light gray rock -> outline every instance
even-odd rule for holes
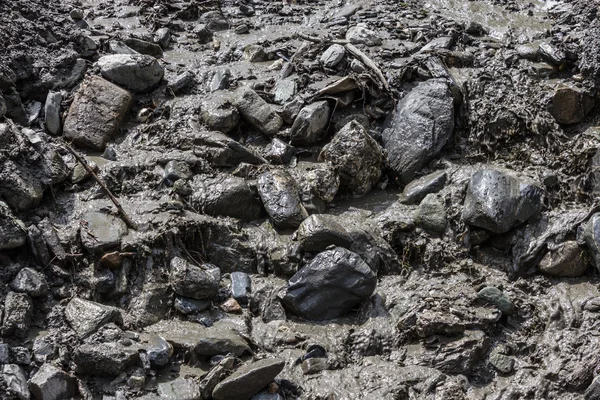
[[[157,58],[163,58],[163,53],[162,48],[158,44],[135,38],[126,38],[124,42],[128,46],[134,50],[139,53],[148,55]]]
[[[49,92],[47,96],[44,108],[45,120],[45,126],[49,133],[56,135],[60,133],[62,126],[60,118],[61,105],[62,99],[62,94],[59,92]]]
[[[258,179],[258,192],[267,213],[275,225],[281,228],[297,228],[300,224],[309,215],[301,202],[298,189],[296,183],[290,174],[283,170],[270,170],[263,173]]]
[[[290,138],[293,145],[308,145],[316,143],[323,139],[330,115],[330,109],[328,101],[319,101],[306,106],[301,109],[292,126],[290,133]]]
[[[254,44],[250,44],[245,46],[243,53],[244,59],[250,62],[263,62],[268,60],[268,56],[264,49],[261,45]]]
[[[305,319],[321,321],[336,318],[344,315],[370,297],[376,288],[377,280],[376,274],[372,270],[357,254],[340,247],[320,253],[306,265],[301,268],[288,282],[288,286],[282,300],[286,308],[291,312]]]
[[[240,115],[238,110],[234,105],[234,98],[230,93],[219,91],[208,96],[202,101],[201,106],[200,117],[209,129],[219,131],[227,134],[233,131],[238,127],[240,120]]]
[[[137,93],[146,93],[156,88],[162,79],[165,71],[155,58],[147,55],[115,54],[101,57],[97,63],[103,77],[125,88]]]
[[[104,150],[106,143],[114,137],[123,123],[133,103],[133,97],[131,93],[97,76],[92,76],[82,84],[72,103],[65,121],[63,130],[65,139],[72,141],[75,145],[90,148],[96,150]]]
[[[421,83],[402,99],[396,107],[396,113],[389,128],[385,129],[383,133],[383,141],[384,147],[388,152],[390,168],[400,177],[403,182],[410,182],[416,173],[438,154],[454,132],[454,101],[447,82],[441,79],[433,79]]]
[[[36,400],[60,400],[72,398],[75,394],[75,378],[56,367],[47,363],[42,366],[30,380],[29,385],[31,392]]]
[[[468,186],[463,211],[463,218],[465,222],[471,225],[486,229],[497,234],[505,233],[514,227],[526,221],[541,210],[542,204],[543,188],[531,181],[517,178],[509,173],[491,169],[484,169],[476,172],[472,177]]]
[[[27,229],[22,221],[14,216],[12,212],[6,203],[0,201],[0,250],[19,248],[24,245],[27,237]]]
[[[96,331],[102,326],[116,319],[119,314],[118,308],[108,306],[76,297],[69,302],[65,309],[65,317],[70,326],[75,330],[80,337],[84,338],[90,335]]]
[[[251,290],[251,280],[249,275],[243,272],[232,272],[230,276],[231,276],[231,289],[232,297],[241,305],[246,305],[248,302]]]
[[[83,246],[88,250],[93,252],[102,251],[119,246],[121,242],[122,237],[126,235],[128,231],[126,224],[120,218],[100,212],[88,212],[83,216],[80,231],[80,235]]]
[[[190,379],[179,377],[172,381],[158,383],[158,393],[161,400],[199,400],[202,398],[201,394],[200,387],[197,383]]]
[[[340,130],[334,137],[322,150],[319,156],[319,161],[330,161],[339,174],[341,186],[356,195],[363,195],[369,192],[378,182],[382,173],[381,167],[383,162],[382,148],[366,131],[363,126],[355,121],[351,121]]]
[[[242,87],[236,90],[236,102],[235,104],[242,115],[250,124],[263,133],[269,136],[273,136],[279,131],[282,126],[283,122],[281,118],[269,104],[265,101],[252,89],[246,87]]]
[[[272,381],[283,369],[285,365],[285,361],[280,359],[263,359],[243,366],[217,385],[213,391],[212,395],[215,400],[230,400],[237,399],[242,400],[249,399],[260,391]]]
[[[364,44],[368,46],[378,46],[383,43],[381,38],[372,30],[368,29],[366,24],[360,22],[358,25],[349,29],[346,34],[346,40],[353,44]]]
[[[291,79],[283,79],[277,81],[273,89],[274,96],[273,101],[277,104],[284,104],[289,102],[293,100],[296,95],[297,89],[297,85],[295,80]]]
[[[170,267],[170,282],[174,292],[182,296],[188,297],[200,300],[205,299],[210,299],[214,297],[218,294],[220,272],[211,271],[215,268],[209,264],[203,265],[203,268],[194,265],[179,257],[175,257],[171,260]]]
[[[333,44],[321,55],[320,61],[323,66],[328,68],[332,68],[339,64],[343,59],[346,53],[345,48],[338,44]]]
[[[24,370],[21,366],[14,364],[6,364],[2,366],[2,378],[5,383],[9,393],[16,395],[19,400],[29,400],[31,396]]]

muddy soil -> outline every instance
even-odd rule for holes
[[[597,3],[586,0],[410,0],[404,1],[302,0],[282,1],[250,0],[13,0],[0,3],[0,399],[217,399],[600,399],[599,319],[600,315],[600,126],[597,102],[600,88],[600,31]]]

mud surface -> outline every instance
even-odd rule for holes
[[[498,0],[316,1],[17,0],[0,2],[0,353],[0,399],[341,399],[600,399],[599,319],[600,307],[600,130],[597,102],[600,85],[600,29],[595,2],[584,0]]]

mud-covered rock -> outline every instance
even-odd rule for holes
[[[325,50],[325,52],[320,56],[320,61],[323,66],[328,68],[332,68],[339,64],[344,58],[346,51],[344,47],[338,44],[333,44]]]
[[[242,115],[250,124],[263,133],[269,136],[273,136],[279,131],[283,124],[283,120],[268,103],[264,100],[253,90],[247,87],[241,87],[236,92],[236,97],[235,104]]]
[[[88,250],[92,252],[102,251],[119,246],[122,238],[128,232],[127,225],[118,217],[100,212],[89,212],[82,217],[80,235],[83,246]]]
[[[382,40],[377,34],[377,33],[367,27],[367,25],[363,23],[359,23],[358,25],[349,29],[346,34],[346,40],[353,44],[363,44],[369,46],[378,46],[382,44]]]
[[[445,185],[447,178],[447,173],[444,171],[437,171],[427,175],[413,181],[406,185],[403,191],[404,198],[401,200],[406,204],[413,204],[421,202],[427,194],[439,192]]]
[[[421,202],[415,216],[415,220],[419,226],[428,231],[440,233],[445,231],[447,223],[447,214],[444,205],[439,197],[435,194],[431,193],[426,196]]]
[[[162,382],[158,384],[158,393],[161,400],[197,400],[201,399],[201,393],[199,385],[193,379],[187,379],[183,377],[178,378],[167,382]]]
[[[33,303],[31,297],[26,294],[13,292],[11,291],[6,296],[4,303],[4,318],[2,326],[2,335],[7,336],[14,335],[19,338],[25,338],[30,328],[30,324],[33,312]]]
[[[6,203],[0,201],[0,250],[11,249],[17,248],[25,244],[27,233],[26,227],[22,221],[14,216],[12,212]]]
[[[162,67],[154,57],[143,55],[121,54],[102,56],[97,63],[103,77],[125,88],[137,93],[145,93],[150,91],[156,87],[163,78],[164,72]]]
[[[590,264],[591,259],[587,251],[581,248],[576,241],[566,241],[556,248],[551,250],[540,260],[539,267],[540,272],[550,276],[563,277],[578,277],[584,274]]]
[[[454,101],[447,82],[441,79],[433,79],[421,83],[412,90],[400,101],[396,107],[395,115],[390,125],[383,133],[383,141],[384,147],[388,152],[390,168],[405,182],[410,182],[414,176],[428,162],[437,155],[452,136],[454,131]]]
[[[349,248],[352,243],[352,238],[345,229],[330,216],[318,214],[313,214],[303,221],[296,232],[296,239],[300,244],[302,250],[310,252],[319,252],[323,251],[328,247],[332,245]]]
[[[233,298],[242,305],[246,305],[249,299],[251,290],[251,280],[249,275],[243,272],[232,272],[230,278],[231,276],[231,293]]]
[[[45,124],[47,131],[55,135],[59,134],[61,131],[62,125],[60,117],[61,106],[62,98],[62,94],[59,92],[49,92],[44,106]]]
[[[139,352],[137,346],[125,346],[118,342],[111,342],[109,343],[90,343],[81,345],[74,351],[73,358],[76,373],[86,375],[111,376],[117,376],[127,368],[132,366],[139,360]]]
[[[329,121],[330,111],[329,103],[326,101],[318,101],[302,108],[293,123],[290,133],[291,142],[295,145],[308,145],[316,143],[322,139]]]
[[[220,167],[233,167],[237,166],[241,163],[247,163],[255,165],[264,163],[267,161],[255,153],[238,142],[219,132],[198,132],[195,136],[195,140],[202,148],[198,153],[203,155],[214,165]]]
[[[334,137],[330,143],[325,146],[319,156],[319,160],[327,161],[331,162],[340,176],[340,182],[342,187],[357,195],[363,195],[369,192],[377,183],[382,173],[381,168],[383,161],[382,149],[379,145],[366,131],[359,123],[352,121],[340,130]]]
[[[340,247],[333,250],[328,250],[318,254],[313,260],[303,267],[290,279],[285,294],[282,299],[283,303],[291,312],[308,320],[326,320],[339,317],[344,315],[370,297],[374,291],[377,283],[377,276],[366,263],[355,253]]]
[[[585,116],[589,113],[594,106],[595,102],[593,98],[583,89],[575,86],[562,84],[557,87],[552,98],[551,105],[549,111],[559,124],[574,124],[582,121]]]
[[[34,269],[26,267],[20,270],[16,277],[13,280],[10,285],[11,289],[17,292],[26,293],[33,297],[37,297],[44,296],[48,292],[48,288],[45,277]]]
[[[274,138],[266,149],[265,158],[273,164],[286,164],[290,162],[296,153],[296,149],[278,138]]]
[[[285,365],[285,361],[281,359],[264,359],[243,366],[239,368],[231,375],[217,385],[211,394],[215,400],[244,399],[249,399],[270,383],[283,369]]]
[[[64,137],[79,146],[86,147],[96,150],[104,150],[106,143],[114,137],[125,120],[133,102],[133,97],[131,93],[97,76],[93,76],[83,83],[74,98],[65,121],[63,129]]]
[[[80,337],[84,338],[92,334],[102,326],[112,321],[118,316],[119,312],[117,308],[90,301],[78,297],[74,297],[69,303],[65,309],[65,317],[67,321]]]
[[[33,395],[36,400],[59,400],[73,397],[75,393],[75,378],[51,364],[46,363],[39,369],[29,382],[29,386]]]
[[[501,234],[526,221],[541,211],[542,203],[543,189],[532,181],[518,178],[506,172],[490,169],[483,169],[476,172],[472,177],[469,183],[463,211],[463,218],[468,224],[486,229],[494,233]]]
[[[233,96],[219,92],[215,92],[204,100],[201,105],[200,117],[209,129],[219,131],[227,134],[233,131],[238,127],[240,120],[240,116],[238,110],[234,105],[234,100]]]
[[[5,202],[12,208],[18,211],[28,210],[39,205],[43,198],[43,186],[39,176],[35,175],[33,170],[22,165],[20,165],[11,160],[5,160],[0,166],[0,192]]]
[[[478,292],[477,297],[483,301],[490,303],[497,307],[504,315],[512,315],[515,311],[515,307],[513,303],[508,296],[499,289],[495,287],[490,286],[482,289]]]
[[[300,224],[308,215],[306,210],[300,200],[299,192],[296,183],[290,174],[283,170],[269,170],[261,175],[258,179],[258,192],[267,213],[276,226],[283,228],[297,228]]]
[[[14,364],[4,364],[2,367],[2,372],[1,377],[5,384],[8,391],[7,395],[16,395],[19,400],[29,400],[31,396],[24,370],[21,366]]]
[[[202,268],[194,265],[179,257],[176,257],[171,260],[170,267],[170,282],[174,292],[182,296],[188,297],[200,300],[213,298],[217,295],[219,287],[219,280],[216,276],[220,275],[218,269],[210,265],[203,265]]]

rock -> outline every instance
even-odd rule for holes
[[[236,90],[236,102],[235,104],[242,115],[248,122],[264,134],[271,136],[275,135],[282,126],[283,122],[281,118],[269,104],[265,101],[252,89],[246,87],[242,87]]]
[[[178,94],[183,91],[194,81],[195,77],[194,73],[190,71],[185,71],[171,79],[169,79],[168,88],[171,91],[175,94]]]
[[[304,375],[308,375],[313,374],[329,369],[329,366],[327,358],[322,358],[308,358],[304,360],[301,364],[302,371]]]
[[[344,228],[334,220],[335,218],[327,215],[313,214],[304,220],[300,225],[296,233],[296,239],[300,244],[301,249],[308,252],[319,252],[323,251],[332,245],[349,248],[352,243],[352,238]]]
[[[600,213],[594,213],[591,217],[583,226],[583,234],[582,236],[585,243],[590,252],[591,252],[593,264],[600,270]]]
[[[63,130],[65,139],[73,141],[74,144],[96,150],[104,150],[106,143],[115,136],[126,117],[133,103],[133,97],[131,93],[97,76],[92,76],[82,84],[80,89],[76,94],[65,121]]]
[[[160,45],[143,40],[135,38],[128,38],[123,42],[128,46],[134,50],[139,53],[148,55],[157,58],[163,58],[163,53],[162,49]]]
[[[350,28],[347,32],[345,37],[350,43],[355,44],[364,44],[368,46],[379,46],[383,43],[381,38],[377,36],[375,32],[367,28],[367,25],[363,23],[359,23],[357,26]]]
[[[512,315],[515,311],[515,307],[513,303],[508,296],[496,287],[489,286],[480,290],[477,295],[478,298],[495,306],[501,311],[503,315]]]
[[[146,332],[158,334],[171,343],[177,349],[194,352],[196,355],[209,357],[231,353],[238,357],[250,350],[248,344],[233,330],[231,325],[221,321],[216,322],[212,327],[206,327],[197,323],[186,321],[179,321],[175,320],[169,321],[164,320],[146,328]]]
[[[363,195],[367,193],[376,185],[382,174],[381,167],[383,160],[382,150],[378,143],[373,139],[359,123],[352,121],[343,127],[334,137],[322,150],[319,156],[319,161],[330,161],[340,176],[340,184],[351,192],[356,195]]]
[[[288,164],[292,159],[296,153],[296,148],[287,144],[281,140],[277,138],[273,138],[271,142],[266,149],[265,158],[273,164]]]
[[[58,135],[61,131],[62,126],[60,116],[62,98],[62,94],[59,92],[49,92],[47,96],[44,108],[45,122],[45,126],[48,132],[54,135]]]
[[[300,224],[308,215],[306,210],[301,203],[298,190],[296,183],[290,175],[285,170],[270,170],[263,173],[258,179],[258,193],[269,216],[275,225],[281,228],[297,228]]]
[[[182,258],[175,257],[171,260],[170,267],[170,283],[175,293],[179,295],[196,299],[210,299],[214,297],[218,294],[219,286],[219,280],[214,275],[220,276],[220,271],[209,264],[203,265],[203,268],[191,264]],[[218,271],[213,271],[214,268]]]
[[[327,68],[333,68],[337,65],[343,60],[346,53],[345,48],[338,44],[333,44],[321,55],[320,61],[323,66]]]
[[[174,308],[179,312],[185,315],[198,312],[203,311],[211,307],[211,300],[198,300],[190,298],[185,297],[177,296],[174,302]]]
[[[515,50],[516,50],[518,54],[521,58],[533,61],[537,61],[540,55],[539,46],[537,46],[530,44],[525,44],[517,46],[516,46]]]
[[[240,305],[235,299],[231,298],[227,300],[220,306],[220,309],[227,313],[240,314],[244,311],[243,310]]]
[[[584,249],[580,248],[576,241],[567,241],[558,245],[558,248],[550,250],[540,261],[539,266],[539,270],[544,274],[557,277],[578,277],[583,275],[586,271],[591,261],[589,254]]]
[[[259,392],[272,381],[283,369],[285,365],[285,361],[280,359],[264,359],[245,365],[239,368],[231,375],[217,385],[213,391],[212,395],[215,400],[231,400],[235,399],[244,400],[249,400],[251,397]]]
[[[214,215],[227,216],[240,219],[244,221],[250,221],[258,219],[263,215],[263,211],[256,188],[249,186],[247,182],[242,178],[222,174],[215,177],[208,177],[199,175],[195,177],[191,185],[193,190],[192,199],[192,203],[200,210],[209,215]]]
[[[383,132],[383,141],[384,147],[388,152],[390,168],[405,182],[410,182],[416,173],[428,162],[438,154],[454,132],[454,101],[447,82],[441,79],[431,79],[418,85],[397,104],[395,114],[390,127]]]
[[[328,250],[318,254],[312,261],[303,267],[289,280],[287,289],[282,301],[289,310],[300,317],[310,320],[326,320],[342,316],[371,296],[375,289],[377,282],[377,276],[371,269],[357,254],[338,246],[333,250]]]
[[[243,146],[238,142],[219,132],[198,132],[194,138],[198,145],[204,146],[205,150],[203,154],[213,164],[219,167],[233,167],[237,166],[241,163],[246,163],[256,165],[266,163],[264,159],[252,151]]]
[[[155,32],[154,37],[154,41],[160,45],[163,50],[165,50],[169,47],[171,40],[171,32],[169,28],[163,27],[164,28],[160,28]]]
[[[120,54],[102,56],[98,61],[97,64],[103,77],[111,81],[136,93],[146,93],[156,88],[162,79],[165,71],[155,58],[145,55]]]
[[[445,231],[447,222],[447,214],[444,205],[439,197],[435,194],[428,194],[422,201],[416,214],[416,221],[419,226],[428,231],[442,233]]]
[[[120,245],[122,237],[128,233],[127,225],[119,218],[112,215],[92,211],[85,214],[82,219],[80,231],[80,235],[83,246],[88,250],[92,252],[104,251],[111,248],[117,247]]]
[[[231,289],[232,297],[236,300],[241,304],[244,305],[248,304],[249,297],[251,290],[251,280],[248,274],[241,272],[231,272]]]
[[[290,134],[291,143],[295,145],[308,145],[316,143],[322,139],[329,120],[330,112],[330,108],[327,101],[319,101],[306,106],[301,109],[292,126]]]
[[[238,127],[240,120],[240,116],[237,108],[233,105],[234,99],[230,94],[223,92],[216,92],[207,97],[201,104],[200,117],[209,129],[219,131],[227,134],[233,131]]]
[[[295,80],[291,79],[284,79],[276,81],[273,91],[274,96],[272,101],[277,104],[284,104],[289,102],[293,100],[296,95],[297,91],[297,85]]]
[[[591,384],[586,388],[584,395],[584,399],[587,400],[596,400],[600,399],[600,376],[596,376],[593,380]]]
[[[117,308],[108,306],[76,297],[69,302],[65,309],[65,318],[75,332],[76,331],[80,338],[85,338],[98,330],[102,326],[114,320],[120,314]]]
[[[6,364],[2,366],[2,379],[4,382],[9,393],[7,394],[12,394],[16,395],[19,400],[29,400],[31,396],[24,370],[21,366],[14,364]]]
[[[2,335],[7,336],[14,335],[19,338],[24,338],[26,337],[30,327],[30,323],[33,311],[33,303],[31,299],[27,294],[11,292],[6,295],[4,303],[4,319],[2,327]]]
[[[158,383],[158,393],[161,400],[199,400],[202,398],[200,388],[198,384],[192,380],[180,377],[172,381]]]
[[[224,68],[216,71],[211,81],[209,88],[212,93],[219,90],[224,90],[228,89],[230,85],[231,72],[228,68]]]
[[[491,353],[489,359],[490,364],[501,374],[506,375],[510,374],[514,371],[515,359],[512,357],[502,354],[495,349]]]
[[[174,182],[180,179],[184,179],[185,180],[189,179],[194,175],[190,168],[189,164],[183,161],[170,160],[165,166],[164,171],[164,176],[165,180],[169,180],[170,182]]]
[[[290,171],[293,175],[298,185],[301,199],[303,205],[309,214],[316,213],[324,213],[327,205],[333,201],[338,191],[340,184],[340,180],[331,163],[327,162],[318,163],[304,162],[299,162],[296,167]]]
[[[209,11],[202,14],[199,20],[202,23],[206,24],[208,29],[212,32],[216,32],[226,30],[230,28],[230,24],[225,17],[220,11]]]
[[[544,191],[536,184],[530,181],[517,178],[507,173],[491,169],[484,169],[476,172],[472,177],[468,185],[463,212],[463,218],[465,222],[471,225],[486,229],[497,234],[505,233],[514,227],[526,221],[540,211],[542,207],[541,199]]]
[[[111,342],[109,343],[93,343],[80,345],[75,351],[73,355],[73,359],[76,373],[84,375],[113,376],[117,376],[126,369],[134,365],[139,359],[139,352],[137,346],[125,346],[117,342]]]
[[[61,400],[71,398],[75,395],[75,378],[56,367],[47,363],[42,366],[30,380],[29,385],[31,392],[36,400]]]
[[[90,178],[91,174],[80,164],[82,163],[77,163],[73,169],[71,173],[70,179],[72,183],[81,183]],[[97,164],[90,160],[86,160],[89,166],[94,172],[98,172],[99,168]]]
[[[48,291],[48,287],[44,276],[38,272],[30,268],[22,268],[9,286],[16,292],[26,293],[33,297],[37,297],[44,296]]]
[[[564,52],[563,52],[552,45],[547,43],[543,43],[539,45],[539,51],[542,58],[550,63],[555,65],[560,66],[566,62],[566,58]]]
[[[163,338],[158,335],[152,334],[140,334],[140,344],[145,350],[149,360],[152,364],[154,366],[162,367],[168,364],[170,356],[173,352],[173,347]]]
[[[27,229],[22,221],[14,216],[12,212],[6,203],[0,201],[0,250],[14,249],[22,246],[25,244],[27,236]]]
[[[220,362],[211,369],[201,381],[200,384],[203,399],[209,400],[208,399],[212,398],[212,393],[217,384],[225,378],[229,373],[229,371],[232,371],[235,363],[235,358],[232,356],[225,356]]]
[[[444,171],[437,171],[435,172],[415,180],[406,185],[403,191],[403,197],[402,202],[406,204],[413,204],[421,202],[427,194],[439,192],[445,185],[447,178],[447,173]]]
[[[255,44],[249,44],[244,47],[243,56],[244,59],[250,62],[263,62],[268,60],[268,56],[263,47],[259,45]]]
[[[0,210],[5,209],[6,204],[17,211],[24,211],[35,207],[42,201],[43,195],[43,186],[39,175],[34,173],[31,169],[18,165],[11,160],[4,160],[0,165],[0,192],[5,202],[0,204]],[[12,232],[12,225],[16,234],[16,224],[19,225],[18,219],[12,219],[12,222],[8,222],[7,229]],[[6,216],[6,212],[1,213]]]
[[[434,39],[424,46],[419,52],[422,53],[427,52],[431,52],[442,49],[450,49],[454,43],[454,39],[448,36],[439,37]]]
[[[0,343],[0,364],[9,364],[11,359],[10,352],[10,348],[8,344],[4,343]]]
[[[573,124],[581,122],[586,115],[592,110],[595,104],[593,97],[589,96],[585,90],[574,85],[561,84],[557,88],[554,93],[549,111],[558,123],[565,124]]]

